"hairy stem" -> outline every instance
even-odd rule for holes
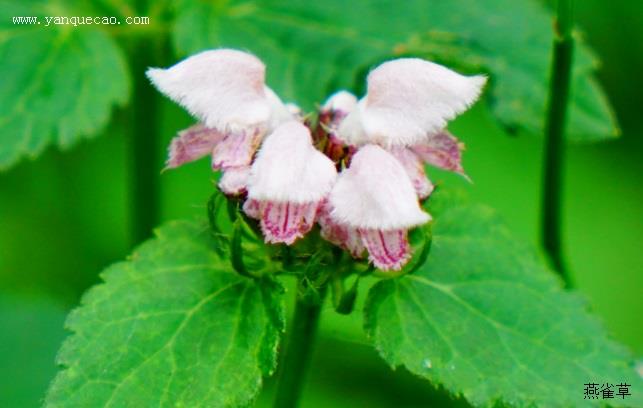
[[[555,33],[550,85],[546,123],[542,215],[542,238],[544,248],[551,260],[553,267],[559,272],[567,286],[571,285],[569,274],[565,266],[562,250],[561,227],[562,185],[565,151],[565,126],[569,94],[573,51],[572,24],[572,6],[573,0],[558,0],[556,6],[555,25]]]
[[[318,326],[321,309],[326,289],[322,287],[319,301],[312,303],[297,295],[293,320],[286,343],[285,353],[280,368],[280,377],[278,382],[276,395],[273,407],[278,408],[296,407],[304,383],[305,375],[310,359]]]

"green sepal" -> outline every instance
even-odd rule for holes
[[[341,279],[337,284],[332,286],[333,290],[333,297],[335,309],[338,313],[347,315],[353,312],[355,302],[357,297],[359,281],[360,281],[360,276],[357,276],[354,281],[350,288],[346,292],[344,289],[344,283]]]

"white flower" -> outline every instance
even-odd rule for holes
[[[464,175],[464,170],[461,161],[462,152],[464,149],[464,144],[460,142],[457,138],[447,131],[444,130],[430,135],[427,141],[410,147],[423,161],[436,167],[455,172]]]
[[[464,145],[456,138],[447,131],[442,131],[437,133],[430,135],[427,141],[408,147],[395,146],[388,149],[400,162],[404,167],[415,188],[417,194],[420,199],[425,199],[433,192],[434,186],[428,178],[424,169],[424,162],[442,169],[459,173],[468,179],[468,177],[464,172],[461,161],[462,152]]]
[[[357,229],[345,224],[340,223],[334,220],[331,215],[332,211],[332,207],[328,200],[324,200],[321,204],[318,211],[318,223],[321,229],[320,232],[321,236],[328,241],[350,252],[351,255],[356,258],[361,258],[366,249],[362,241],[362,239]]]
[[[444,129],[447,121],[463,111],[476,100],[486,80],[484,76],[466,77],[437,64],[419,59],[406,58],[387,62],[374,69],[367,78],[368,92],[358,103],[350,102],[343,104],[350,111],[332,122],[332,139],[337,138],[349,145],[379,144],[395,156],[402,164],[420,199],[428,198],[434,188],[424,171],[424,162],[465,175],[460,159],[464,145]],[[339,105],[344,95],[339,91],[336,100],[330,99],[327,103],[328,107]]]
[[[321,130],[321,143],[318,143],[321,150],[332,160],[337,163],[344,159],[349,150],[343,141],[337,137],[337,131],[340,124],[350,112],[354,110],[357,104],[357,99],[354,95],[347,91],[341,90],[330,96],[322,106],[319,113],[319,124],[318,135]]]
[[[243,208],[248,216],[260,219],[261,226],[266,242],[291,244],[306,233],[312,228],[319,205],[331,190],[337,175],[334,163],[313,147],[309,129],[297,121],[290,121],[282,124],[267,137],[257,155],[251,169],[248,181],[248,199]]]
[[[322,106],[322,112],[332,112],[336,115],[340,115],[344,117],[354,110],[357,105],[357,97],[351,93],[345,90],[341,90],[329,96]]]
[[[400,146],[410,146],[425,141],[429,135],[444,129],[448,121],[464,111],[477,99],[486,80],[484,76],[463,76],[438,64],[415,58],[402,58],[383,63],[369,73],[367,80],[367,93],[343,122],[339,130],[339,135],[347,144],[356,145],[375,143],[385,147]]]
[[[187,109],[201,123],[180,133],[171,143],[167,167],[172,168],[212,153],[212,168],[218,170],[237,169],[237,176],[243,173],[241,169],[250,165],[255,152],[265,135],[284,121],[293,119],[291,112],[265,84],[265,66],[259,59],[249,53],[228,49],[216,49],[202,52],[186,59],[167,69],[151,68],[146,73],[154,85],[164,94]],[[235,177],[235,183],[230,183],[232,176],[223,176],[221,188],[229,194],[237,194],[245,189],[240,177]]]
[[[246,190],[246,188],[250,172],[250,166],[239,166],[241,167],[229,168],[223,173],[218,184],[219,188],[226,194],[235,195]]]
[[[428,197],[434,191],[434,185],[427,177],[422,159],[412,150],[408,148],[395,146],[389,149],[389,151],[403,166],[417,194],[418,198],[423,199]]]
[[[321,225],[326,234],[335,237],[330,230],[338,225],[348,230],[346,241],[341,243],[345,248],[356,247],[348,241],[354,240],[354,233],[359,234],[362,243],[369,253],[369,258],[378,268],[386,270],[399,269],[407,262],[412,254],[407,239],[407,230],[425,223],[432,218],[420,208],[414,188],[403,167],[398,160],[385,150],[377,145],[365,145],[353,156],[350,167],[344,170],[339,176],[329,196],[330,216],[331,223]]]
[[[184,107],[207,127],[217,129],[223,132],[233,129],[240,129],[264,124],[270,119],[271,113],[270,103],[265,91],[265,66],[259,59],[249,53],[228,49],[217,49],[202,52],[188,58],[167,69],[151,68],[147,71],[147,75],[155,86],[167,96]]]
[[[168,69],[149,69],[148,76],[159,90],[188,110],[201,122],[180,133],[171,143],[167,167],[173,168],[211,153],[213,169],[225,171],[219,181],[219,188],[228,195],[246,194],[243,210],[248,216],[258,220],[266,242],[291,244],[311,230],[315,222],[319,222],[322,237],[346,249],[355,257],[361,257],[367,252],[370,261],[381,270],[400,270],[412,256],[407,236],[408,230],[430,221],[430,215],[423,211],[418,200],[429,196],[434,187],[425,175],[424,162],[462,174],[461,155],[463,145],[444,129],[446,122],[465,110],[478,96],[486,78],[482,76],[465,77],[439,65],[418,59],[399,59],[382,64],[368,75],[368,93],[360,100],[347,91],[335,92],[321,107],[313,138],[297,105],[283,103],[275,93],[265,85],[265,65],[253,55],[229,49],[218,49],[197,54]]]
[[[196,124],[178,133],[177,137],[173,138],[169,147],[169,153],[165,168],[175,168],[187,163],[198,159],[212,153],[215,145],[223,139],[224,134],[214,129],[208,128],[201,124]]]

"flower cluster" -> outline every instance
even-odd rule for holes
[[[238,196],[245,200],[243,210],[247,216],[258,220],[266,242],[290,245],[318,224],[323,238],[345,249],[358,259],[365,256],[378,268],[384,270],[398,270],[412,257],[406,231],[429,221],[431,217],[420,207],[420,201],[428,197],[435,188],[424,172],[424,163],[463,174],[461,162],[462,144],[445,130],[447,122],[468,108],[477,98],[486,80],[484,76],[465,77],[442,66],[421,59],[405,58],[385,62],[370,72],[367,79],[367,93],[359,100],[349,92],[340,91],[331,96],[320,110],[317,126],[313,127],[303,119],[297,106],[283,103],[265,83],[265,65],[252,54],[229,49],[218,49],[199,53],[167,69],[150,68],[147,75],[160,91],[187,109],[200,122],[179,133],[170,146],[167,167],[173,168],[211,154],[212,169],[223,171],[218,186],[225,194]]]

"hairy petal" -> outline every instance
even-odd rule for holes
[[[320,233],[323,238],[332,243],[350,252],[353,257],[357,258],[361,258],[365,250],[361,237],[356,229],[349,226],[338,223],[331,216],[331,207],[326,199],[320,206],[318,213],[318,217],[317,221],[321,228]]]
[[[376,143],[386,146],[409,146],[420,142],[426,138],[427,133],[437,132],[445,127],[447,122],[464,111],[477,99],[486,80],[484,76],[467,77],[459,74],[443,66],[417,58],[404,58],[385,62],[369,73],[367,80],[367,94],[340,127],[340,137],[348,143],[357,145],[369,143]]]
[[[357,151],[351,161],[350,167],[341,173],[329,197],[330,204],[333,208],[331,215],[338,223],[361,229],[389,230],[406,229],[425,223],[430,220],[430,216],[420,208],[417,196],[413,185],[401,163],[393,156],[382,148],[375,145],[366,145]]]
[[[301,237],[307,233],[313,226],[318,205],[318,202],[306,203],[272,202],[262,202],[260,205],[261,218],[260,223],[264,238],[267,243],[283,243],[287,245],[294,243],[296,239]]]
[[[181,105],[208,127],[224,131],[263,125],[269,121],[271,113],[271,106],[265,91],[265,66],[258,58],[251,54],[231,49],[216,49],[202,52],[188,58],[167,69],[151,68],[147,71],[147,75],[154,85],[168,97]]]
[[[310,132],[307,127],[296,121],[290,121],[281,125],[271,134],[265,140],[252,166],[248,187],[248,194],[250,199],[262,201],[300,203],[320,202],[330,191],[336,178],[337,173],[333,162],[313,147]]]
[[[384,270],[400,270],[404,264],[406,264],[411,257],[411,251],[409,243],[407,239],[407,230],[395,230],[385,231],[369,229],[359,229],[359,233],[366,248],[369,254],[369,260],[378,268]]]
[[[294,103],[286,103],[284,106],[289,114],[291,119],[295,119],[301,121],[303,121],[304,114],[302,110],[299,106]]]
[[[215,129],[208,128],[201,124],[197,124],[179,132],[177,136],[170,142],[168,158],[166,164],[166,168],[175,168],[187,163],[201,158],[211,153],[214,147],[224,136]]]
[[[212,168],[216,170],[225,170],[231,168],[248,166],[252,161],[253,156],[261,142],[262,134],[260,130],[255,128],[255,129],[232,131],[226,134],[222,140],[216,145],[212,152]]]
[[[267,128],[267,132],[273,132],[280,124],[293,120],[299,120],[301,113],[301,109],[296,104],[292,103],[284,104],[277,94],[270,88],[266,86],[264,89],[268,103],[269,103],[271,114]]]
[[[237,195],[246,191],[248,178],[250,173],[250,166],[245,166],[241,167],[237,167],[229,168],[223,172],[221,179],[219,181],[218,186],[225,194],[232,195]]]
[[[335,118],[343,118],[356,108],[357,104],[357,97],[351,93],[345,90],[340,90],[329,97],[322,106],[322,112],[332,112]]]
[[[342,90],[335,93],[328,98],[322,106],[319,117],[320,124],[323,129],[321,133],[322,140],[321,147],[325,155],[335,162],[338,163],[347,153],[346,145],[341,139],[336,136],[340,125],[350,112],[356,108],[357,104],[357,99],[352,93]]]
[[[257,200],[247,199],[244,203],[242,208],[245,214],[249,217],[255,219],[261,219],[261,202]]]
[[[369,137],[365,132],[365,128],[363,122],[363,114],[365,102],[365,98],[362,98],[350,113],[343,118],[337,125],[336,135],[344,144],[357,146],[370,143],[378,143],[378,139]]]
[[[412,183],[419,198],[424,199],[428,197],[434,190],[434,186],[428,178],[425,172],[424,165],[420,157],[409,148],[401,147],[394,147],[389,150],[393,156],[397,158],[403,166]]]
[[[464,170],[462,166],[462,152],[464,149],[464,144],[446,130],[432,134],[426,142],[412,146],[412,149],[423,161],[440,168],[464,174]]]

